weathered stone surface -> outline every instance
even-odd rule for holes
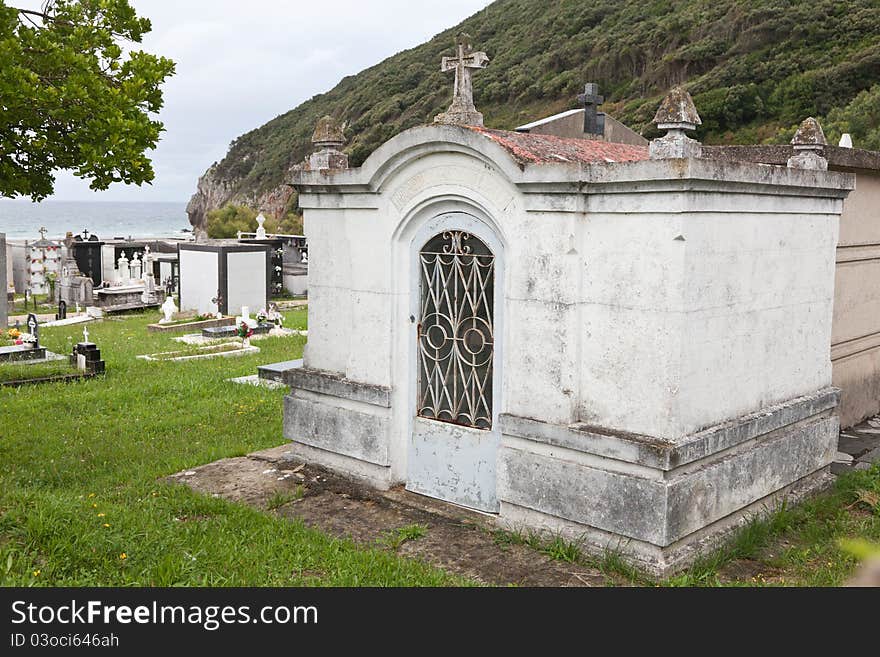
[[[880,439],[869,436],[867,436],[846,432],[840,434],[839,441],[839,450],[853,456],[858,456],[876,447],[880,447]]]
[[[471,47],[470,37],[466,34],[460,34],[457,40],[457,55],[453,57],[443,57],[441,65],[441,72],[455,71],[455,76],[453,100],[448,110],[435,117],[435,122],[441,124],[483,126],[483,115],[477,111],[474,104],[472,82],[472,71],[484,68],[490,62],[485,52],[474,52]]]
[[[285,374],[286,383],[293,389],[301,389],[316,393],[334,396],[340,398],[387,408],[391,405],[390,398],[391,390],[387,387],[367,384],[349,380],[340,375],[301,367],[287,370]]]
[[[807,395],[701,431],[674,441],[651,436],[605,430],[580,423],[564,426],[503,413],[499,419],[503,433],[550,446],[561,447],[588,454],[610,458],[667,471],[708,457],[718,452],[834,409],[839,400],[839,391],[833,388]]]
[[[862,463],[880,463],[880,446],[871,451],[860,457],[859,457],[858,461]]]
[[[365,461],[372,464],[384,466],[389,465],[388,444],[389,420],[384,417],[297,396],[293,393],[284,398],[284,437],[290,440]]]
[[[827,143],[824,133],[818,121],[812,117],[808,117],[800,125],[791,142],[796,154],[788,160],[787,167],[810,170],[827,170],[828,162],[824,155],[824,149]]]
[[[685,129],[693,129],[702,123],[691,96],[682,86],[676,86],[666,96],[654,116],[653,123],[660,129],[666,129],[674,125],[681,126]]]
[[[824,146],[828,144],[822,128],[818,121],[812,117],[807,117],[799,126],[795,134],[790,143],[796,146]]]
[[[304,166],[305,170],[314,171],[348,169],[348,156],[339,150],[345,144],[344,131],[344,125],[339,124],[333,117],[325,116],[318,121],[311,140],[317,150],[308,157]]]
[[[555,448],[551,452],[529,446],[525,441],[503,437],[499,460],[498,488],[500,501],[628,538],[666,547],[829,465],[833,458],[838,424],[834,417],[821,417],[805,424],[789,425],[738,449],[722,449],[711,456],[665,473],[651,468],[634,468],[623,460],[580,457],[564,448]]]
[[[344,132],[343,126],[331,116],[325,115],[317,123],[311,139],[312,143],[318,147],[333,146],[339,147],[345,143]]]

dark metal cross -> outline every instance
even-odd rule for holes
[[[584,105],[584,132],[589,134],[604,135],[604,116],[599,117],[598,108],[604,101],[604,97],[600,93],[599,85],[595,83],[587,83],[585,86],[585,93],[578,95],[578,101]]]

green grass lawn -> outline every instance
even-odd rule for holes
[[[182,346],[166,335],[148,333],[145,326],[158,318],[156,312],[88,324],[90,338],[98,344],[107,363],[107,376],[71,383],[0,389],[0,585],[258,585],[441,585],[461,582],[455,577],[380,549],[364,549],[248,507],[197,494],[182,486],[162,483],[159,478],[208,462],[282,444],[281,409],[283,391],[231,384],[223,379],[256,373],[257,365],[301,357],[305,337],[261,340],[257,344],[262,352],[253,356],[175,363],[136,360],[135,355],[174,350]],[[51,350],[66,355],[82,335],[82,326],[43,329],[40,341]],[[287,313],[286,327],[305,326],[306,310]]]
[[[57,304],[53,304],[49,299],[49,295],[34,295],[25,307],[25,299],[24,295],[16,295],[14,301],[9,304],[8,311],[9,315],[21,315],[29,313],[43,314],[50,313],[57,313]],[[36,299],[36,311],[33,304]]]
[[[400,558],[388,550],[355,546],[269,513],[195,493],[184,486],[162,483],[162,477],[216,460],[282,444],[282,391],[231,384],[224,379],[256,373],[257,365],[301,358],[305,337],[259,339],[260,354],[175,363],[142,361],[136,355],[184,349],[168,335],[148,333],[145,327],[159,316],[153,311],[88,324],[90,338],[97,343],[107,364],[107,376],[68,383],[0,389],[0,585],[221,585],[444,585],[469,583],[424,564]],[[864,539],[880,544],[880,468],[841,477],[833,491],[747,527],[729,547],[704,559],[688,571],[661,584],[672,585],[840,585],[852,572],[858,560],[842,541]],[[656,583],[629,567],[615,553],[596,560],[563,541],[498,532],[498,543],[524,542],[551,558],[596,567],[643,586]],[[67,354],[82,335],[82,325],[41,330],[41,343],[57,353]],[[306,309],[286,312],[285,327],[306,329]]]

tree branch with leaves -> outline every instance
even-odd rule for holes
[[[30,196],[35,202],[53,194],[56,172],[67,169],[90,182],[91,189],[102,190],[117,182],[140,185],[151,182],[155,175],[147,152],[155,148],[164,129],[156,117],[163,104],[161,85],[174,73],[174,63],[169,59],[130,48],[129,44],[138,44],[151,29],[150,20],[138,16],[127,0],[46,0],[38,10],[10,6],[7,0],[0,0],[0,197]]]

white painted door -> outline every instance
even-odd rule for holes
[[[415,338],[417,342],[417,377],[415,415],[408,456],[407,489],[482,511],[496,512],[498,508],[496,493],[496,459],[500,436],[494,426],[495,350],[495,257],[488,245],[473,234],[460,230],[447,230],[432,236],[419,251],[419,309]]]

